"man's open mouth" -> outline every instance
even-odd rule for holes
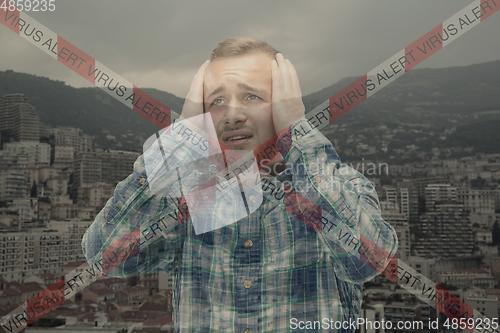
[[[225,132],[221,137],[221,141],[226,143],[227,144],[231,145],[233,148],[245,146],[248,142],[252,140],[253,136],[253,132],[247,129],[237,129],[239,130],[234,130]]]
[[[227,139],[225,140],[227,141],[235,141],[247,139],[252,137],[253,136],[238,135],[236,136],[231,137]]]

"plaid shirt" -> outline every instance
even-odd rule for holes
[[[247,215],[236,222],[208,232],[197,234],[183,202],[174,198],[181,198],[193,169],[186,161],[196,152],[188,144],[177,141],[175,131],[162,133],[160,149],[149,149],[135,161],[133,174],[118,184],[114,194],[85,234],[82,245],[84,253],[91,264],[99,263],[103,268],[123,257],[107,275],[126,277],[162,270],[174,276],[174,321],[176,332],[355,332],[353,325],[337,331],[332,322],[353,322],[359,316],[363,294],[361,285],[378,274],[370,260],[384,261],[397,250],[396,233],[390,225],[382,220],[377,196],[371,184],[364,176],[341,162],[330,142],[304,119],[299,119],[279,138],[289,142],[285,158],[288,168],[273,179],[262,181],[263,201]],[[216,206],[229,215],[245,206],[235,198],[235,204]],[[110,255],[110,248],[115,249],[132,235],[138,241],[121,247],[121,255]],[[153,173],[146,171],[147,165],[163,165],[159,161],[167,155],[169,161],[155,171],[158,176],[153,180]],[[187,181],[179,183],[180,172]],[[368,244],[372,245],[378,250],[368,250]],[[165,199],[166,192],[172,199]]]

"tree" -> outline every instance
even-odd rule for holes
[[[36,198],[38,196],[38,192],[36,183],[34,180],[31,190],[31,195],[29,195],[33,198]]]
[[[493,226],[492,235],[492,240],[493,244],[498,245],[500,245],[500,227],[498,223],[498,221],[496,221]]]
[[[470,182],[472,188],[481,189],[487,186],[487,180],[480,177],[475,178],[477,179],[472,179]]]

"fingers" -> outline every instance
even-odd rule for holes
[[[282,54],[278,53],[276,56],[276,60],[272,60],[271,64],[272,76],[272,104],[273,120],[276,133],[278,133],[296,120],[304,116],[305,109],[302,101],[298,77],[294,67],[289,60],[285,59]]]
[[[285,89],[285,93],[287,94],[292,92],[292,79],[289,68],[288,64],[285,59],[283,55],[279,52],[276,56],[276,60],[278,65],[279,66],[281,75],[284,83],[283,88]]]
[[[286,60],[290,73],[293,92],[295,96],[297,96],[301,97],[301,91],[300,87],[297,73],[294,67],[291,62],[287,59]]]
[[[186,98],[195,103],[203,103],[203,87],[205,70],[210,62],[210,60],[206,60],[200,67],[193,79],[190,90]]]
[[[181,115],[179,119],[181,120],[189,118],[203,113],[203,99],[204,77],[206,69],[210,62],[208,59],[207,61],[202,64],[194,77],[189,91],[186,97]]]
[[[280,70],[276,61],[277,60],[273,60],[271,61],[272,81],[272,94],[273,100],[277,98],[281,98],[281,96],[277,96],[283,91],[283,79]]]
[[[279,85],[275,88],[281,87],[283,90],[284,95],[290,97],[301,97],[301,92],[297,73],[295,69],[290,60],[284,58],[284,57],[280,52],[276,56],[276,61],[273,61],[272,64],[272,70],[278,72],[275,74],[273,74],[273,81],[278,80]],[[274,62],[277,66],[273,66]],[[274,89],[274,83],[273,86]]]

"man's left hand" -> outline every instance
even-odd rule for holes
[[[274,126],[277,133],[291,125],[294,122],[300,118],[305,118],[305,109],[302,98],[298,77],[295,69],[289,60],[284,58],[282,54],[278,53],[276,56],[276,60],[272,60],[271,66],[272,74],[272,110]]]

